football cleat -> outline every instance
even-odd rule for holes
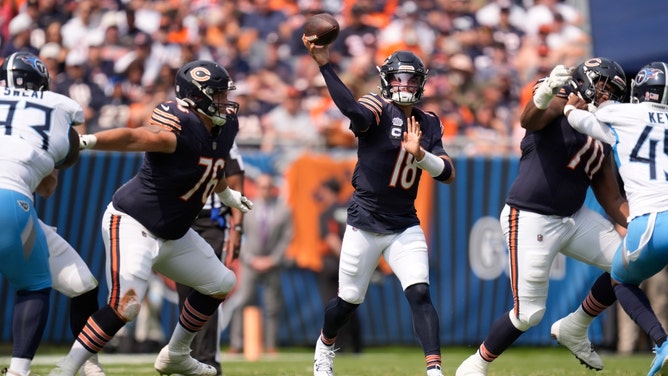
[[[178,374],[184,376],[216,376],[217,372],[215,368],[209,365],[200,362],[191,357],[189,352],[181,353],[170,351],[169,346],[165,346],[160,352],[154,364],[154,368],[162,375],[167,375]]]
[[[668,360],[668,342],[664,342],[660,347],[656,346],[654,347],[655,357],[652,362],[648,376],[653,376],[657,374],[662,371]]]
[[[16,371],[6,368],[5,368],[0,371],[0,374],[4,376],[23,376],[20,372]],[[38,376],[36,375],[35,375],[30,372],[29,372],[24,376]]]
[[[455,376],[483,376],[487,375],[487,370],[490,363],[483,360],[476,351],[476,353],[470,356],[462,362],[456,371]]]
[[[320,339],[319,336],[315,347],[314,366],[314,376],[334,376],[333,363],[336,349],[334,349],[334,345],[328,346],[323,343]]]
[[[579,361],[588,368],[599,371],[603,369],[603,363],[600,357],[594,349],[587,336],[587,327],[573,322],[570,314],[552,324],[550,332],[552,337],[560,344],[568,348]]]
[[[104,370],[99,363],[97,354],[92,355],[81,367],[79,372],[79,376],[105,376]]]
[[[433,368],[427,370],[427,376],[443,376],[442,370],[440,366],[437,366]]]

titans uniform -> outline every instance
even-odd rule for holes
[[[611,274],[614,279],[623,283],[638,284],[663,269],[668,262],[668,157],[666,153],[668,132],[668,106],[649,102],[633,104],[612,104],[603,106],[595,113],[595,117],[588,113],[573,111],[568,117],[574,128],[612,145],[629,204],[629,222],[627,234],[615,256]]]
[[[109,305],[122,311],[122,298],[136,294],[136,303],[141,301],[146,291],[152,269],[177,282],[190,286],[206,295],[227,293],[232,289],[235,279],[233,272],[218,261],[211,246],[190,227],[223,175],[227,159],[238,129],[238,121],[229,119],[224,126],[215,128],[212,135],[193,111],[170,101],[159,104],[153,111],[150,123],[175,133],[177,140],[176,150],[172,153],[146,152],[139,173],[117,190],[103,217],[102,230],[106,250],[107,282],[110,287]]]
[[[602,269],[609,272],[615,250],[621,239],[613,224],[601,215],[583,206],[587,191],[592,179],[604,168],[610,168],[610,147],[572,129],[564,115],[560,115],[542,129],[534,131],[528,130],[521,142],[521,155],[518,174],[510,189],[505,205],[500,214],[500,221],[509,251],[511,285],[515,296],[514,317],[518,319],[523,330],[538,324],[541,320],[545,311],[551,265],[558,252]],[[566,96],[564,89],[558,96]]]
[[[62,95],[48,91],[39,91],[5,88],[0,88],[0,204],[3,208],[0,212],[0,222],[4,223],[0,239],[0,272],[6,276],[15,289],[32,291],[51,287],[51,276],[49,271],[47,242],[33,205],[33,192],[43,178],[50,174],[59,163],[64,160],[69,150],[69,132],[71,125],[83,123],[84,119],[81,107],[74,101]]]
[[[380,255],[385,258],[402,285],[403,289],[418,283],[429,283],[427,244],[417,216],[414,203],[422,170],[416,166],[414,157],[403,148],[401,143],[407,120],[400,108],[392,102],[375,94],[368,94],[356,101],[350,92],[336,75],[331,66],[327,64],[320,68],[333,100],[342,113],[352,121],[350,127],[358,139],[357,163],[351,180],[355,190],[348,210],[347,225],[342,244],[339,275],[339,296],[349,303],[360,304],[364,299],[372,273],[375,269]],[[422,132],[421,147],[437,156],[446,155],[441,139],[442,129],[440,120],[434,115],[413,107],[412,114],[420,124]]]

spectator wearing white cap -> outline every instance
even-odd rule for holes
[[[52,82],[56,82],[58,76],[63,72],[64,68],[64,63],[67,53],[58,43],[50,42],[45,44],[40,48],[38,57],[39,56],[46,66],[52,81]]]
[[[23,51],[31,53],[35,55],[39,55],[39,50],[31,44],[31,33],[34,27],[34,23],[31,17],[26,13],[18,13],[9,23],[8,27],[10,38],[8,42],[2,46],[2,56],[8,56],[17,51]]]

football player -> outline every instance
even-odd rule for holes
[[[43,334],[48,317],[50,292],[53,285],[49,262],[49,246],[44,227],[38,218],[34,205],[33,195],[42,180],[48,177],[55,168],[67,168],[78,161],[77,133],[71,126],[84,122],[82,107],[68,97],[50,91],[50,76],[44,63],[35,55],[25,52],[16,52],[5,58],[0,69],[0,80],[4,81],[4,87],[0,89],[0,107],[4,117],[0,127],[1,144],[0,153],[0,214],[4,229],[0,238],[0,271],[16,291],[12,322],[13,346],[9,368],[4,372],[9,375],[22,376],[30,374],[30,366]]]
[[[154,364],[156,370],[162,375],[179,374],[183,375],[216,376],[216,369],[192,358],[190,346],[196,333],[201,330],[236,283],[235,274],[219,261],[212,247],[191,226],[213,191],[217,194],[223,204],[246,212],[252,209],[253,203],[240,193],[228,187],[224,171],[239,126],[236,116],[238,104],[227,99],[228,92],[235,87],[226,69],[211,61],[197,60],[186,63],[177,71],[175,81],[176,101],[165,101],[154,108],[149,124],[138,128],[119,128],[81,136],[81,146],[88,149],[133,152],[145,152],[143,164],[135,176],[116,191],[103,216],[102,231],[106,251],[107,281],[110,291],[108,303],[92,315],[72,346],[68,354],[50,374],[73,376],[86,359],[99,352],[127,322],[135,319],[147,289],[148,280],[153,270],[176,282],[191,286],[194,290],[186,299],[177,324],[168,343],[160,352]]]
[[[532,99],[523,110],[521,124],[527,131],[521,142],[521,156],[518,174],[510,190],[500,216],[500,220],[509,251],[510,280],[514,297],[514,308],[496,319],[477,352],[466,359],[457,369],[456,376],[475,375],[486,375],[490,364],[518,339],[524,332],[542,320],[546,307],[550,268],[558,252],[600,268],[605,271],[593,285],[589,294],[577,311],[553,324],[550,333],[588,367],[600,370],[603,366],[601,359],[593,349],[587,335],[588,326],[597,315],[616,301],[609,274],[613,256],[621,238],[613,223],[598,213],[583,206],[587,191],[590,186],[602,207],[615,222],[625,228],[628,209],[626,199],[621,195],[609,147],[572,129],[563,113],[568,94],[574,91],[584,99],[579,105],[584,109],[593,108],[608,100],[622,100],[626,91],[625,75],[618,63],[605,58],[592,58],[579,65],[574,71],[560,64],[552,70],[550,76],[537,81]]]
[[[662,270],[668,263],[668,181],[665,174],[668,169],[667,141],[668,93],[668,65],[664,62],[653,62],[641,68],[631,83],[631,103],[610,104],[602,107],[594,114],[577,109],[582,99],[570,94],[564,113],[573,128],[596,139],[611,145],[616,151],[616,159],[628,198],[630,212],[628,230],[623,243],[618,248],[613,261],[611,273],[615,292],[621,306],[656,345],[654,349],[656,354],[647,376],[652,376],[661,371],[668,358],[667,334],[655,314],[645,293],[638,287],[641,282]]]
[[[416,211],[415,204],[421,173],[425,171],[439,182],[450,183],[455,179],[454,165],[442,145],[442,123],[434,113],[424,111],[414,105],[422,99],[428,71],[420,58],[410,51],[397,51],[391,54],[378,69],[380,78],[380,95],[371,92],[357,100],[337,75],[329,61],[329,45],[317,46],[303,37],[303,42],[322,73],[333,101],[342,113],[351,120],[350,128],[358,139],[358,158],[352,178],[354,192],[348,208],[347,222],[340,255],[338,296],[331,300],[325,309],[323,325],[315,347],[314,376],[330,376],[334,374],[333,363],[337,333],[363,301],[372,275],[381,256],[386,260],[399,280],[411,308],[413,324],[424,354],[428,376],[442,376],[438,314],[431,300],[429,286],[428,248]]]

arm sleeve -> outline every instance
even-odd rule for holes
[[[330,94],[335,104],[343,114],[351,120],[351,128],[356,132],[364,132],[376,121],[376,117],[373,112],[359,103],[351,92],[340,79],[334,71],[330,63],[320,66],[320,70],[327,85]]]
[[[616,138],[611,127],[602,123],[590,112],[576,109],[571,111],[568,116],[568,120],[572,128],[579,132],[590,136],[596,139],[612,145],[616,142]]]

